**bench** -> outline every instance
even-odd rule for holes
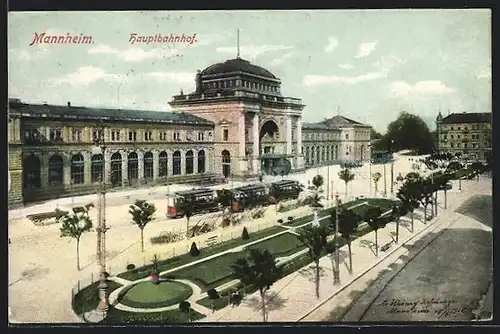
[[[213,236],[206,239],[206,246],[210,246],[209,247],[214,245],[218,243],[218,236],[216,235],[217,236]]]
[[[61,218],[67,215],[69,213],[66,211],[60,210],[56,209],[56,210],[49,212],[45,212],[28,215],[27,218],[31,221],[36,225],[43,225],[41,226],[48,225],[45,221],[55,218],[55,220],[52,224],[58,223],[60,218]]]

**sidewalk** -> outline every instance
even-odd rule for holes
[[[328,256],[323,257],[320,261],[322,275],[320,283],[320,299],[316,298],[315,291],[313,264],[307,266],[275,283],[267,294],[268,322],[297,321],[303,317],[309,312],[350,284],[351,280],[369,270],[386,256],[391,256],[379,250],[378,259],[374,254],[370,247],[374,241],[374,231],[352,242],[353,275],[348,272],[348,256],[347,245],[341,248],[341,261],[340,271],[341,285],[333,285],[332,259]],[[453,215],[453,210],[476,192],[478,185],[467,184],[467,191],[448,194],[448,211],[441,210],[437,218],[425,225],[419,219],[415,219],[414,224],[415,232],[411,234],[409,219],[405,218],[400,224],[399,245],[393,244],[387,253],[400,251],[404,251],[404,247],[397,247],[407,242],[417,240],[432,230],[446,224]],[[262,315],[260,309],[260,296],[258,292],[245,297],[244,301],[237,307],[221,309],[201,320],[201,322],[262,322]],[[392,241],[391,232],[395,231],[395,223],[391,223],[385,228],[378,231],[378,241],[379,247]],[[445,199],[439,196],[440,201]]]

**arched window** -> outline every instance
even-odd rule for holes
[[[186,174],[193,174],[194,170],[194,160],[193,155],[194,157],[193,151],[189,150],[191,151],[187,151],[185,155],[185,162]]]
[[[91,182],[93,183],[100,182],[101,180],[101,175],[103,175],[103,155],[101,154],[97,154],[92,156],[91,163]]]
[[[111,184],[114,186],[120,186],[122,182],[122,157],[120,153],[116,151],[111,157]]]
[[[41,163],[39,158],[33,155],[32,155],[24,159],[23,166],[23,186],[25,189],[34,188],[41,188]]]
[[[322,147],[321,156],[321,161],[324,162],[326,161],[326,147]]]
[[[310,149],[311,148],[307,147],[305,149],[305,159],[307,164],[309,163],[310,157]]]
[[[320,147],[316,147],[316,162],[319,163],[321,158],[321,151]]]
[[[229,177],[231,173],[231,156],[229,151],[225,150],[223,150],[222,153],[222,166],[223,174],[225,178]]]
[[[198,153],[198,158],[197,156],[198,162],[198,170],[197,172],[201,174],[201,173],[205,173],[205,159],[206,159],[204,150],[200,150]]]
[[[133,152],[132,152],[128,155],[127,159],[128,163],[128,180],[131,181],[136,181],[138,178],[138,157],[137,153]]]
[[[176,151],[173,153],[172,162],[172,166],[173,170],[172,171],[172,175],[180,175],[181,173],[181,155],[180,151]]]
[[[310,163],[311,165],[315,163],[315,147],[311,147]]]
[[[63,183],[64,176],[63,171],[63,160],[61,156],[56,154],[50,157],[49,162],[49,185],[62,185]]]
[[[338,154],[339,148],[338,150],[338,145],[335,145],[335,160],[338,160]]]
[[[84,182],[84,158],[81,154],[77,154],[73,156],[72,155],[71,164],[71,183],[74,184],[83,184]]]
[[[364,145],[361,145],[360,150],[360,160],[363,161],[364,159]]]
[[[168,174],[168,156],[167,152],[163,151],[159,153],[159,177],[166,177]]]
[[[154,167],[153,156],[152,152],[146,152],[144,155],[144,178],[149,180],[153,179],[154,175]]]

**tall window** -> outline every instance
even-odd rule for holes
[[[93,142],[95,142],[104,139],[104,134],[103,129],[95,128],[93,128],[92,131],[92,138]]]
[[[146,152],[144,155],[144,178],[147,179],[153,179],[154,177],[154,169],[153,154],[150,152]]]
[[[41,188],[41,163],[38,157],[33,155],[26,158],[23,163],[23,189],[34,188]]]
[[[193,151],[189,150],[191,151],[186,152],[185,158],[185,162],[186,174],[193,174],[194,170],[194,164]]]
[[[200,150],[198,153],[198,173],[205,173],[205,161],[206,157],[205,156],[205,152],[204,150]]]
[[[72,141],[75,142],[82,142],[83,140],[83,133],[82,129],[72,129]]]
[[[198,140],[200,141],[204,141],[204,132],[200,131],[198,133]]]
[[[172,165],[173,169],[172,171],[172,175],[180,175],[181,173],[181,155],[180,151],[176,151],[173,153],[172,160]]]
[[[122,182],[122,157],[120,153],[119,152],[115,152],[111,157],[111,184],[114,186],[120,186]],[[102,164],[102,159],[101,162]]]
[[[159,154],[159,177],[166,177],[168,172],[168,156],[167,152],[163,151]]]
[[[83,184],[84,182],[84,159],[82,155],[81,154],[77,154],[72,157],[71,162],[71,178],[72,184]]]
[[[144,132],[144,141],[152,141],[152,133],[151,131],[148,131]]]
[[[229,177],[231,173],[231,156],[229,151],[225,150],[223,150],[222,153],[222,166],[223,174],[225,178]]]
[[[229,129],[225,128],[223,130],[223,141],[229,141]]]
[[[134,131],[129,131],[129,141],[136,141],[137,139],[137,133]]]
[[[111,141],[119,142],[120,140],[120,131],[118,130],[113,130],[111,133]]]
[[[101,154],[97,154],[92,156],[91,165],[91,182],[93,183],[100,182],[103,174],[103,155]]]
[[[49,134],[51,142],[52,141],[61,141],[63,140],[62,133],[62,129],[58,128],[53,128],[49,130]]]
[[[136,181],[138,178],[138,157],[137,153],[133,152],[128,155],[128,180],[131,181]]]
[[[176,141],[180,141],[180,132],[178,131],[174,131],[173,134],[173,140]]]
[[[49,160],[49,185],[62,185],[63,183],[63,161],[62,157],[56,154],[52,156],[51,156]]]

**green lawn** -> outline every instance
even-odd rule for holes
[[[186,314],[181,313],[180,310],[176,309],[162,312],[146,313],[127,312],[110,307],[108,311],[106,319],[101,323],[108,324],[142,324],[146,325],[151,324],[161,324],[184,323],[191,321],[196,321],[205,317],[206,316],[193,310],[190,311],[190,317]]]
[[[285,228],[278,226],[274,226],[263,230],[249,234],[249,239],[244,240],[240,237],[212,246],[200,249],[200,255],[195,258],[188,253],[180,255],[170,259],[164,260],[158,262],[158,269],[160,272],[172,269],[189,263],[227,250],[251,242],[258,240],[271,235],[276,234],[285,230]],[[118,277],[132,281],[133,281],[147,277],[151,273],[152,265],[145,265],[147,266],[140,267],[133,270],[124,272],[117,275]]]
[[[178,304],[183,301],[188,299],[193,293],[192,289],[187,285],[180,282],[170,281],[166,281],[155,284],[149,280],[145,282],[140,282],[130,286],[121,291],[118,297],[119,302],[126,306],[138,308],[153,308],[164,307]]]
[[[234,253],[228,253],[201,263],[166,274],[164,278],[178,278],[187,279],[197,284],[204,291],[221,285],[233,280],[231,265],[239,258],[246,256],[246,251]],[[304,247],[294,234],[286,233],[250,246],[249,248],[267,249],[277,257],[288,256],[297,252],[304,248]]]
[[[86,312],[93,310],[97,308],[99,301],[98,288],[99,280],[86,287],[81,290],[74,296],[72,302],[72,306],[76,314],[82,315]],[[114,281],[107,281],[108,289],[108,293],[109,293],[122,286]]]

